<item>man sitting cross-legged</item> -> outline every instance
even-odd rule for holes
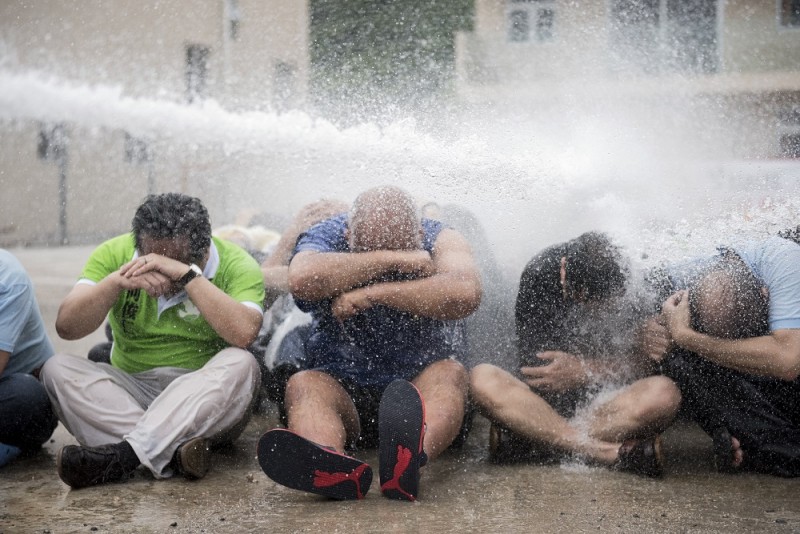
[[[530,261],[522,274],[516,305],[516,322],[520,361],[519,374],[513,374],[489,363],[476,366],[471,373],[471,393],[480,410],[493,422],[490,434],[490,452],[496,461],[535,457],[552,459],[566,454],[598,464],[656,477],[663,471],[657,435],[674,419],[681,397],[674,383],[661,376],[649,376],[630,383],[605,402],[597,394],[602,383],[625,378],[627,362],[619,362],[621,357],[631,353],[632,345],[615,347],[610,336],[591,332],[598,316],[613,317],[615,297],[623,292],[627,274],[618,250],[603,234],[589,232],[571,241],[548,248]],[[573,417],[577,411],[588,412],[588,428],[584,429]],[[648,368],[642,357],[633,370]],[[632,329],[630,324],[614,330]]]
[[[209,444],[235,439],[247,423],[259,378],[259,365],[245,349],[255,337],[262,322],[263,280],[257,262],[238,246],[212,237],[208,213],[200,200],[177,193],[148,196],[133,217],[132,232],[104,242],[91,255],[78,282],[60,306],[56,323],[57,332],[65,339],[80,339],[97,329],[108,316],[114,338],[110,365],[58,353],[43,366],[40,377],[61,421],[82,445],[62,447],[57,459],[59,477],[73,488],[126,480],[141,463],[158,478],[168,478],[176,471],[190,478],[204,477],[209,467]]]

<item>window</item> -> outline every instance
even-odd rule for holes
[[[611,29],[610,36],[612,49],[623,66],[633,66],[645,72],[677,71],[682,72],[713,73],[718,70],[718,22],[717,13],[719,0],[610,0],[609,13]]]
[[[208,68],[208,58],[210,54],[210,48],[200,45],[188,45],[186,49],[186,96],[187,102],[191,103],[204,97],[206,93]]]
[[[273,105],[276,110],[284,111],[290,108],[296,89],[297,70],[294,65],[286,62],[279,61],[274,64],[273,87]]]
[[[153,158],[148,143],[143,139],[132,136],[126,132],[124,143],[125,161],[134,164],[140,164],[148,162]]]
[[[528,42],[533,38],[540,43],[552,40],[554,35],[553,29],[554,25],[555,13],[552,0],[509,0],[509,9],[507,17],[508,23],[508,41],[513,42]]]
[[[786,158],[800,158],[800,133],[794,133],[792,134],[785,134],[780,137],[780,156]]]
[[[553,32],[554,10],[549,8],[544,9],[540,9],[537,11],[536,32],[537,38],[540,42],[552,40],[553,36]]]
[[[228,24],[228,36],[230,40],[234,41],[238,40],[241,20],[241,12],[238,4],[238,0],[226,0],[225,5],[225,11]]]
[[[777,116],[781,133],[779,137],[779,156],[786,158],[800,158],[800,103],[790,103],[784,106],[778,111]]]
[[[513,42],[521,42],[528,41],[530,31],[528,17],[528,11],[522,10],[513,10],[509,16],[509,40]]]
[[[37,154],[39,158],[44,161],[57,162],[63,161],[66,157],[67,151],[67,138],[65,126],[61,124],[54,125],[41,125],[38,138]]]
[[[785,27],[800,28],[800,0],[779,0],[780,4],[780,24]]]

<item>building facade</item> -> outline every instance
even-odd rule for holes
[[[639,109],[656,117],[683,117],[680,108],[701,116],[703,127],[716,138],[711,151],[732,159],[800,159],[800,0],[585,0],[476,0],[474,32],[462,32],[457,39],[458,93],[463,100],[477,106],[540,110],[559,109],[560,104],[591,114],[605,108]]]
[[[174,190],[203,196],[213,214],[226,214],[226,199],[208,184],[207,176],[219,174],[211,162],[224,159],[224,150],[215,144],[194,149],[169,130],[163,136],[158,124],[169,124],[170,117],[158,117],[212,101],[227,111],[254,110],[280,112],[304,105],[308,83],[308,5],[307,1],[255,0],[135,0],[70,2],[13,0],[0,3],[0,72],[4,78],[0,96],[0,142],[0,245],[90,242],[128,228],[133,211],[147,193]],[[58,97],[59,108],[49,112],[55,98],[48,102],[47,91]],[[41,90],[35,94],[25,94],[25,84]],[[22,94],[10,94],[20,84]],[[113,113],[125,116],[114,123]]]

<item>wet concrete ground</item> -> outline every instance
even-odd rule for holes
[[[215,452],[212,471],[201,481],[172,480],[156,481],[148,473],[138,473],[130,482],[72,491],[60,481],[55,472],[55,457],[61,446],[75,442],[61,425],[41,452],[0,469],[0,533],[131,532],[451,532],[800,532],[800,481],[757,475],[723,475],[713,472],[710,441],[693,425],[679,423],[664,435],[668,464],[665,479],[654,480],[577,465],[546,466],[526,465],[500,466],[486,462],[487,422],[479,416],[463,450],[448,452],[424,470],[418,503],[392,502],[381,497],[377,480],[364,501],[337,503],[277,486],[262,474],[255,457],[255,445],[262,432],[276,425],[275,411],[266,406],[265,412],[255,417],[233,448]],[[33,277],[42,311],[57,350],[83,354],[103,336],[99,332],[79,342],[65,342],[56,337],[53,327],[57,307],[72,285],[91,249],[85,246],[48,249],[12,249]],[[377,470],[377,459],[374,450],[360,454]]]

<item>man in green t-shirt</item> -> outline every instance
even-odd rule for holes
[[[132,232],[104,242],[91,254],[79,281],[60,306],[55,326],[62,339],[79,339],[95,331],[107,317],[114,334],[110,365],[63,354],[54,355],[41,370],[41,379],[61,421],[82,445],[64,446],[57,457],[58,474],[72,488],[125,480],[142,464],[157,478],[168,478],[176,472],[191,478],[201,478],[210,469],[209,445],[236,438],[247,422],[259,380],[258,362],[245,349],[255,338],[262,323],[263,279],[258,264],[240,247],[212,237],[208,212],[199,199],[180,194],[149,195],[133,217]]]

